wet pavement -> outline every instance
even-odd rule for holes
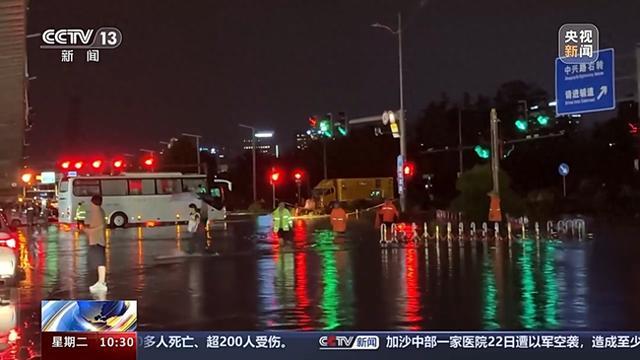
[[[637,330],[640,323],[640,246],[637,231],[614,228],[592,229],[596,239],[587,241],[528,240],[500,241],[430,242],[428,246],[410,245],[381,249],[370,219],[353,220],[346,235],[334,236],[325,220],[296,220],[291,241],[284,243],[271,235],[269,216],[221,223],[211,230],[208,237],[195,238],[182,226],[146,227],[110,230],[107,237],[108,299],[138,299],[139,329],[146,330],[359,329],[363,330],[476,329],[554,329]],[[15,328],[19,338],[12,351],[20,350],[24,358],[37,354],[40,299],[92,299],[87,287],[95,281],[95,273],[87,268],[87,241],[85,235],[72,229],[50,227],[46,235],[35,236],[39,247],[35,253],[22,232],[19,241],[20,264],[25,274],[14,291],[3,289],[3,306],[13,306],[18,317],[14,324],[0,316],[0,330]]]

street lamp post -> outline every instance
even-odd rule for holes
[[[252,133],[251,137],[252,145],[252,164],[253,198],[253,202],[257,202],[257,189],[256,166],[256,142],[255,138],[256,128],[254,127],[242,124],[238,124],[239,127],[250,129]]]
[[[200,154],[200,139],[203,137],[200,135],[196,135],[187,133],[183,133],[180,135],[187,137],[191,137],[196,139],[196,151],[197,155],[196,159],[197,163],[197,171],[199,175],[201,173]]]
[[[389,26],[378,23],[370,25],[373,27],[385,29],[398,37],[398,58],[399,80],[400,113],[399,118],[400,146],[400,156],[402,157],[403,163],[406,161],[406,155],[407,151],[406,144],[406,126],[405,121],[403,79],[403,67],[402,44],[402,19],[400,11],[398,14],[398,25],[397,30],[394,30]],[[406,206],[406,191],[400,191],[400,202],[401,210],[405,212]]]

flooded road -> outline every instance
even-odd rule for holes
[[[595,233],[595,239],[587,241],[534,240],[429,242],[428,246],[414,244],[380,249],[378,234],[367,219],[351,222],[347,235],[335,237],[324,220],[307,221],[295,220],[292,242],[284,243],[272,237],[269,217],[233,222],[212,229],[210,238],[196,241],[181,226],[117,229],[109,231],[107,256],[109,299],[138,299],[139,330],[197,330],[312,329],[410,330],[549,329],[637,330],[640,323],[640,246],[638,235],[630,229],[605,227],[587,230]],[[40,299],[92,299],[87,287],[95,281],[94,272],[87,269],[86,237],[75,230],[51,228],[47,234],[36,238],[39,245],[37,256],[30,254],[25,235],[20,236],[20,264],[25,271],[17,289],[18,298],[8,301],[19,310],[18,333],[35,348]],[[194,252],[191,256],[175,256],[180,251]]]

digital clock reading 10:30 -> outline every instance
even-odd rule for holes
[[[112,337],[100,337],[100,347],[119,348],[134,347],[135,343],[135,339],[132,337],[122,337],[118,338]]]

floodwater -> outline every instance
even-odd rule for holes
[[[256,329],[347,330],[457,330],[526,329],[638,330],[640,322],[640,245],[637,230],[607,226],[587,230],[594,233],[594,239],[585,241],[537,239],[488,241],[429,241],[428,246],[412,244],[380,248],[378,234],[369,219],[353,220],[345,236],[334,236],[325,220],[296,220],[290,241],[284,243],[271,235],[269,216],[229,222],[215,227],[207,238],[195,239],[180,226],[119,229],[109,231],[107,256],[109,299],[137,299],[140,330],[252,330]],[[87,269],[85,236],[71,229],[50,227],[48,234],[34,237],[39,245],[35,256],[24,234],[19,237],[20,262],[24,275],[10,304],[19,310],[18,331],[26,349],[36,349],[40,299],[92,299],[87,287],[95,281],[94,272]],[[183,256],[184,250],[195,255]]]

